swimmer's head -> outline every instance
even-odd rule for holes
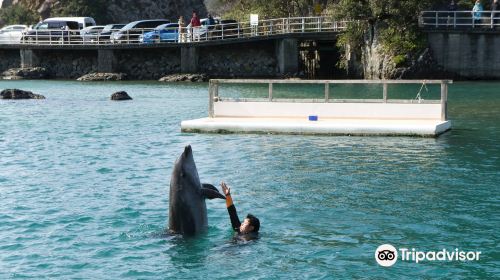
[[[250,214],[248,214],[246,218],[244,220],[240,227],[240,233],[246,234],[247,233],[256,233],[259,231],[260,227],[260,222],[258,218]]]

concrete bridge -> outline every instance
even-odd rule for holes
[[[33,42],[15,45],[0,45],[0,72],[13,67],[45,67],[54,78],[76,78],[88,73],[97,72],[118,72],[127,74],[130,79],[157,79],[165,75],[177,73],[205,73],[213,77],[279,77],[301,73],[313,77],[333,77],[339,54],[335,46],[337,36],[346,26],[323,18],[298,18],[294,19],[276,19],[272,25],[262,23],[258,26],[240,26],[238,35],[214,40],[204,39],[182,43],[168,43],[146,44],[135,42],[124,44],[115,44],[49,43],[38,44]]]
[[[334,79],[345,78],[345,72],[336,67],[340,54],[336,47],[337,35],[345,29],[347,22],[336,22],[326,17],[278,19],[259,22],[257,26],[246,23],[238,23],[237,36],[220,36],[215,39],[203,36],[199,41],[175,43],[143,44],[137,41],[124,44],[97,43],[89,44],[76,43],[72,44],[60,43],[38,44],[0,45],[0,72],[11,68],[40,66],[46,68],[52,77],[72,79],[92,72],[118,72],[127,74],[130,79],[158,79],[168,74],[185,73],[205,73],[213,77],[268,78],[288,76],[303,73],[307,78]],[[479,20],[474,20],[469,11],[458,12],[440,11],[423,11],[419,21],[422,31],[426,33],[435,61],[446,71],[458,78],[473,79],[500,79],[500,14],[485,12]]]
[[[429,44],[432,50],[434,59],[446,71],[455,74],[458,78],[477,79],[500,79],[500,13],[492,13],[488,11],[478,13],[474,19],[470,11],[425,11],[421,13],[419,24],[421,28],[427,35]]]

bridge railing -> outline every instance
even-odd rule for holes
[[[478,12],[468,11],[422,11],[419,18],[419,26],[422,28],[443,28],[464,29],[479,28],[500,29],[500,12],[484,11]]]
[[[216,40],[222,40],[240,38],[248,38],[269,36],[282,34],[303,33],[340,32],[347,28],[348,21],[336,21],[331,17],[297,17],[295,18],[284,18],[265,20],[260,20],[256,26],[250,22],[238,22],[223,24],[218,24],[209,26],[172,28],[171,27],[165,30],[149,29],[142,29],[118,30],[107,36],[93,35],[91,38],[81,34],[79,30],[30,30],[24,33],[18,43],[30,45],[102,45],[125,44],[153,44],[198,42]]]
[[[330,17],[298,17],[296,18],[283,18],[259,21],[257,25],[252,25],[251,22],[244,22],[223,24],[219,24],[206,28],[202,27],[197,30],[193,30],[190,28],[184,28],[187,35],[187,41],[196,41],[219,40],[241,38],[259,37],[283,34],[298,33],[341,32],[347,28],[347,21],[335,21]]]

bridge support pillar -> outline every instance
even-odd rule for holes
[[[198,48],[191,46],[181,47],[181,72],[184,73],[194,73],[198,72],[198,66],[199,52]]]
[[[99,49],[98,51],[97,68],[98,72],[101,73],[112,73],[116,71],[117,71],[117,64],[115,55],[113,50],[109,49]]]
[[[297,39],[289,38],[284,39],[276,40],[276,54],[279,71],[279,74],[283,75],[288,74],[293,74],[299,72],[299,52],[298,43]]]
[[[39,65],[39,60],[38,56],[34,50],[30,49],[21,49],[20,52],[21,64],[21,68],[34,67],[40,66]]]

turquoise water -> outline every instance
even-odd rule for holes
[[[438,138],[277,136],[273,135],[212,135],[180,133],[180,121],[207,116],[207,85],[168,85],[156,83],[86,83],[59,81],[0,81],[0,88],[21,88],[45,95],[48,99],[40,101],[0,101],[0,278],[100,279],[241,278],[267,279],[398,278],[493,278],[500,273],[499,219],[500,145],[500,83],[456,83],[450,89],[450,117],[454,124],[454,130]],[[224,179],[231,186],[234,200],[241,217],[250,212],[259,217],[262,223],[260,239],[249,243],[234,243],[224,200],[208,201],[209,232],[193,240],[162,235],[168,220],[168,186],[173,163],[186,144],[191,144],[202,181],[216,184]],[[389,269],[378,266],[374,258],[374,250],[383,243],[426,251],[448,250],[481,251],[481,259],[476,262],[399,262]],[[126,90],[135,100],[118,104],[107,99],[117,90]],[[241,87],[235,91],[250,92],[254,89]]]

